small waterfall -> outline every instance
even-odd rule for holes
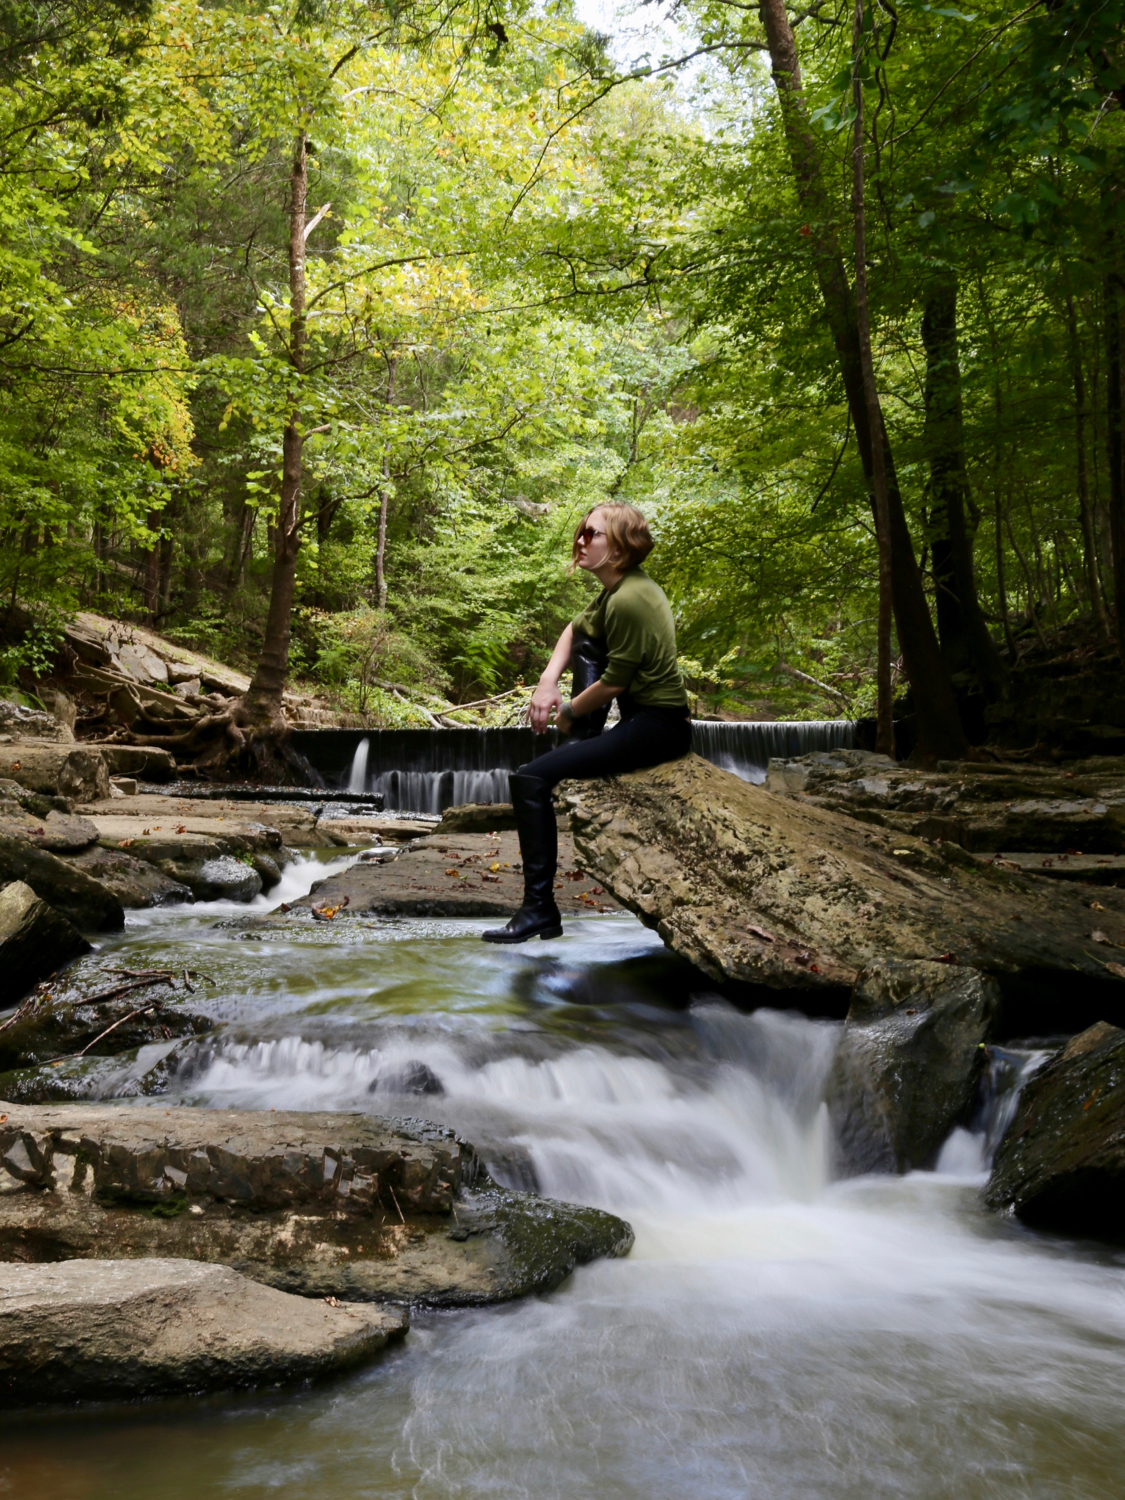
[[[510,798],[508,783],[509,771],[505,769],[470,771],[448,769],[443,771],[414,771],[390,770],[376,773],[371,779],[369,791],[383,794],[385,809],[426,814],[439,814],[449,807],[471,803],[486,804],[507,802]]]
[[[364,737],[356,747],[349,775],[347,790],[352,793],[363,794],[368,790],[367,783],[367,771],[370,746],[370,741],[369,737]]]
[[[695,720],[693,724],[693,750],[710,762],[754,784],[764,783],[769,760],[774,757],[785,758],[834,749],[853,748],[855,744],[855,724],[849,720],[809,721],[752,721],[720,722]]]

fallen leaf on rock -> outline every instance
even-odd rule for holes
[[[747,930],[751,934],[757,937],[763,941],[771,943],[775,941],[774,936],[759,926],[752,924],[748,924]]]
[[[132,838],[119,841],[118,846],[119,848],[126,849],[133,846],[135,841]]]
[[[956,956],[950,952],[946,952],[933,958],[929,961],[946,964],[957,964]]]
[[[1069,856],[1077,857],[1081,857],[1082,852],[1076,849],[1068,849],[1067,854]]]
[[[900,849],[895,849],[892,851],[895,856],[907,856],[912,852],[908,849],[902,848]]]
[[[152,830],[150,828],[146,828],[142,830],[142,836],[147,836],[151,834]]]
[[[447,868],[444,872],[446,876],[454,878],[460,878],[460,871],[456,868]]]
[[[1089,935],[1092,941],[1101,944],[1105,944],[1115,946],[1110,938],[1101,929],[1094,929]]]
[[[1104,967],[1116,977],[1125,980],[1125,965],[1112,962],[1105,962]]]
[[[336,1308],[340,1308],[343,1304],[333,1295],[324,1296],[324,1302],[331,1307]]]
[[[1095,900],[1089,903],[1090,909],[1103,912],[1107,909],[1102,904]]]
[[[603,888],[599,886],[594,886],[592,889],[591,894],[595,896],[601,895],[605,894]]]
[[[567,880],[576,881],[583,880],[585,876],[584,872],[576,868],[565,873],[564,878]]]
[[[499,877],[500,876],[482,872],[481,877],[482,882],[495,883],[499,883]]]
[[[498,861],[494,860],[489,867],[490,873],[494,875],[499,871],[501,867]]]
[[[175,830],[177,834],[182,834],[186,833],[186,826],[181,824],[177,826],[176,830]]]

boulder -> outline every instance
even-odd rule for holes
[[[996,983],[972,969],[938,963],[889,961],[863,969],[857,980],[844,1032],[827,1084],[827,1098],[842,1175],[876,1171],[904,1172],[931,1165],[953,1128],[970,1118],[986,1056],[984,1045],[1000,1013],[1000,993]]]
[[[1077,982],[1113,1014],[1125,1015],[1125,966],[1116,961],[1125,940],[1125,896],[1103,888],[1096,916],[1083,892],[981,862],[958,847],[881,829],[801,800],[772,794],[691,755],[681,760],[619,778],[564,785],[579,863],[672,946],[716,980],[738,980],[797,995],[826,992],[846,998],[860,971],[880,959],[946,960],[986,972],[1010,984],[1032,980],[1060,1011],[1068,1009]]]
[[[8,799],[0,800],[0,833],[24,839],[37,848],[60,854],[70,854],[85,849],[98,839],[98,830],[90,820],[53,809],[38,817]],[[27,800],[33,803],[48,800],[36,797]]]
[[[124,926],[124,910],[121,902],[112,890],[72,859],[65,859],[33,844],[23,834],[7,830],[0,822],[0,882],[23,881],[43,900],[62,913],[78,928],[85,931],[116,930]]]
[[[228,900],[238,902],[249,902],[263,890],[263,879],[253,864],[244,862],[232,855],[224,855],[201,861],[182,861],[166,862],[164,867],[170,875],[174,870],[174,878],[190,889],[195,899],[199,901]]]
[[[138,1260],[70,1260],[55,1264],[0,1265],[0,1403],[8,1407],[86,1399],[145,1398],[306,1381],[341,1371],[369,1359],[407,1328],[407,1316],[402,1310],[311,1301],[266,1287],[222,1266],[164,1257]]]
[[[511,803],[480,804],[470,803],[450,807],[445,810],[435,832],[440,835],[470,832],[486,834],[490,832],[516,829],[514,809]]]
[[[34,1108],[0,1103],[0,1258],[132,1258],[154,1253],[226,1264],[259,1281],[305,1295],[452,1305],[484,1304],[554,1287],[578,1264],[602,1256],[627,1254],[633,1239],[629,1225],[609,1214],[496,1188],[473,1148],[451,1132],[414,1121],[380,1120],[372,1116],[74,1104]]]
[[[88,747],[25,740],[11,745],[0,745],[0,777],[11,778],[32,791],[83,801],[95,800],[109,797],[108,772],[105,759],[100,750]]]
[[[193,892],[186,884],[171,877],[147,860],[135,858],[128,852],[98,845],[71,858],[70,864],[81,869],[119,900],[123,908],[132,909],[193,902]]]
[[[4,886],[0,895],[0,1008],[16,1004],[36,983],[59,970],[80,954],[90,951],[90,944],[67,919],[39,898],[27,884],[16,880]],[[0,1043],[5,1032],[0,1027]]]
[[[174,779],[177,773],[176,760],[170,751],[153,747],[118,745],[102,745],[98,747],[104,759],[110,776],[130,776],[153,782],[162,782]]]
[[[1069,1234],[1125,1241],[1125,1031],[1101,1022],[1075,1037],[1026,1083],[1016,1111],[1002,1139],[984,1197],[990,1207],[1014,1214],[1030,1225]]]

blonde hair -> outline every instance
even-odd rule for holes
[[[647,521],[639,510],[628,504],[615,502],[601,504],[590,509],[578,524],[574,532],[570,570],[574,570],[578,563],[578,547],[580,535],[595,511],[600,511],[605,520],[605,532],[610,555],[615,564],[627,569],[637,566],[645,560],[655,545]]]

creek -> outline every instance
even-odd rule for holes
[[[233,908],[215,905],[138,912],[84,964],[192,966],[218,981],[205,1006],[224,1027],[204,1040],[175,1097],[194,1104],[408,1113],[452,1124],[478,1143],[496,1175],[511,1184],[614,1210],[635,1226],[637,1245],[628,1259],[583,1267],[554,1294],[487,1310],[416,1314],[407,1341],[366,1370],[313,1390],[6,1418],[0,1442],[0,1495],[39,1500],[267,1500],[446,1500],[872,1500],[987,1500],[1118,1500],[1125,1466],[1125,1255],[1028,1232],[977,1206],[986,1132],[1010,1101],[998,1096],[975,1133],[957,1132],[935,1172],[834,1182],[821,1090],[837,1027],[769,1009],[746,1016],[708,995],[673,994],[656,983],[660,944],[632,918],[614,913],[571,923],[560,941],[500,951],[478,941],[484,921],[352,920],[287,926],[247,940]],[[309,859],[291,867],[267,905],[298,895],[322,869]]]

